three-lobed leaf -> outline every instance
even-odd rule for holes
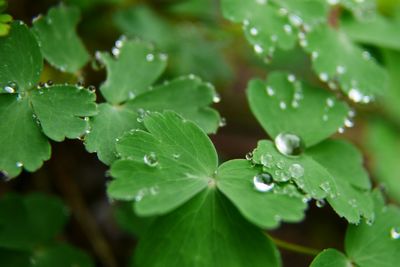
[[[75,73],[81,69],[89,60],[89,55],[82,42],[79,38],[75,30],[79,20],[80,12],[78,8],[74,7],[69,7],[61,4],[57,7],[51,8],[46,16],[40,16],[33,21],[33,26],[32,30],[38,42],[43,55],[51,65],[65,72]]]

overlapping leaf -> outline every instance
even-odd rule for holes
[[[32,30],[36,37],[43,55],[50,64],[63,71],[75,73],[87,63],[89,59],[89,55],[80,39],[75,31],[80,15],[79,9],[72,7],[68,7],[62,4],[57,7],[51,8],[46,16],[40,16],[34,20]]]
[[[37,266],[41,267],[62,266],[75,266],[90,267],[94,266],[92,260],[83,252],[78,249],[66,244],[54,244],[54,239],[62,230],[67,220],[68,215],[66,209],[59,199],[41,194],[31,194],[23,197],[15,194],[10,194],[3,196],[0,200],[0,248],[1,262],[3,266],[14,267],[22,267]]]
[[[106,53],[102,53],[100,58],[106,65],[108,73],[107,81],[101,86],[101,90],[108,102],[99,105],[99,114],[91,120],[91,130],[86,137],[85,141],[86,147],[90,152],[97,152],[100,160],[107,164],[111,163],[116,159],[115,146],[117,138],[127,131],[142,128],[142,117],[149,111],[162,111],[168,109],[177,111],[186,118],[194,121],[208,132],[215,132],[219,122],[219,116],[217,112],[209,107],[216,95],[214,88],[193,75],[178,78],[153,87],[151,85],[159,76],[166,65],[165,55],[156,52],[146,44],[135,41],[120,41],[116,58]]]
[[[56,85],[48,84],[43,88],[38,88],[34,86],[38,81],[43,66],[42,57],[37,42],[26,26],[21,22],[14,22],[10,33],[5,37],[0,37],[0,53],[2,59],[0,63],[0,83],[2,90],[0,97],[0,115],[2,119],[0,126],[2,134],[0,141],[0,169],[6,176],[13,177],[19,174],[23,168],[29,171],[34,171],[42,165],[43,161],[50,158],[50,145],[47,137],[57,141],[62,141],[65,137],[76,138],[84,134],[88,127],[88,122],[85,117],[94,115],[96,111],[95,96],[94,92],[68,85]]]
[[[373,267],[377,266],[388,267],[394,267],[398,265],[398,256],[400,252],[400,210],[396,207],[391,205],[385,206],[384,202],[380,194],[375,194],[374,198],[375,206],[375,222],[366,223],[364,222],[359,225],[350,225],[347,230],[345,241],[345,249],[347,256],[338,251],[331,249],[324,251],[317,256],[311,266],[316,267],[332,266],[335,267],[346,267],[352,264],[363,267]],[[331,264],[327,264],[330,260]]]
[[[331,93],[315,88],[296,80],[294,76],[281,73],[271,73],[267,82],[254,80],[249,83],[248,96],[251,109],[263,127],[277,143],[277,137],[287,134],[294,135],[304,142],[305,151],[297,156],[283,155],[277,148],[277,144],[265,140],[260,142],[254,151],[252,160],[255,164],[263,165],[265,170],[272,175],[274,180],[278,182],[285,182],[292,181],[311,198],[319,199],[326,198],[338,214],[346,218],[349,222],[356,223],[363,217],[371,219],[373,215],[372,204],[368,192],[370,185],[367,175],[362,166],[362,158],[355,148],[348,143],[336,141],[322,141],[331,135],[344,124],[351,125],[348,106],[334,97]]]
[[[109,196],[116,199],[136,201],[135,209],[138,214],[147,216],[167,213],[186,202],[202,191],[216,187],[224,193],[238,208],[243,215],[249,220],[260,227],[271,228],[276,227],[281,220],[293,222],[301,220],[306,206],[302,200],[302,195],[294,189],[292,194],[283,194],[284,186],[277,185],[271,192],[260,192],[256,190],[253,181],[254,176],[263,172],[258,168],[253,168],[250,162],[244,160],[230,161],[223,164],[218,168],[216,151],[211,142],[202,130],[194,123],[184,120],[175,113],[167,112],[163,114],[154,113],[144,118],[144,123],[148,132],[140,130],[125,135],[117,145],[117,150],[122,159],[118,160],[112,165],[111,174],[116,179],[111,182],[108,188]],[[260,206],[271,207],[266,209],[259,209]],[[277,209],[281,205],[288,209]]]
[[[204,79],[212,81],[224,80],[230,78],[232,74],[231,68],[223,55],[224,42],[218,37],[223,33],[215,32],[215,28],[205,27],[200,24],[184,23],[175,24],[159,15],[146,6],[142,5],[138,5],[122,10],[116,13],[114,17],[114,22],[121,32],[125,35],[153,42],[158,48],[168,53],[172,64],[167,68],[172,75],[185,75],[189,73],[195,73]],[[214,9],[202,1],[192,1],[196,7],[201,6],[204,11],[213,12]],[[191,2],[186,1],[183,3],[176,3],[177,6],[191,5]]]
[[[386,89],[387,84],[387,75],[384,69],[375,62],[368,52],[364,51],[352,42],[348,36],[342,31],[333,29],[326,26],[321,26],[307,34],[304,40],[308,43],[304,48],[312,57],[314,70],[322,81],[330,83],[332,88],[340,87],[342,91],[348,95],[350,99],[356,102],[368,103],[376,97],[374,96],[383,94]]]
[[[136,267],[172,266],[193,267],[223,266],[236,267],[249,266],[258,267],[269,266],[274,267],[281,266],[279,255],[277,250],[273,243],[256,228],[244,220],[233,206],[218,192],[214,190],[207,190],[197,195],[186,204],[169,214],[161,217],[154,222],[150,230],[140,241],[135,254]]]
[[[367,130],[365,143],[368,151],[370,151],[372,171],[377,181],[383,185],[389,196],[398,202],[400,202],[400,182],[398,158],[398,153],[400,146],[400,141],[397,129],[385,122],[377,120],[370,120]]]

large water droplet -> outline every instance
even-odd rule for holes
[[[14,82],[10,82],[2,89],[8,93],[15,93],[17,89],[17,84]]]
[[[158,165],[158,160],[156,154],[154,152],[150,152],[150,153],[145,155],[143,159],[145,164],[151,167],[154,167]]]
[[[301,138],[298,136],[294,134],[288,133],[282,133],[275,137],[275,145],[278,151],[282,154],[288,156],[296,156],[302,153],[304,149],[304,144]]]
[[[262,173],[255,175],[253,178],[253,183],[256,190],[260,192],[267,192],[273,189],[275,185],[273,182],[272,176],[268,173]]]
[[[400,239],[400,227],[392,227],[390,230],[390,237],[395,240]]]
[[[297,179],[303,177],[304,173],[304,169],[303,166],[297,163],[293,163],[289,168],[289,172],[291,177]]]

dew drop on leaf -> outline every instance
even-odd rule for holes
[[[390,237],[395,240],[396,240],[400,239],[400,227],[392,227],[390,230]]]
[[[324,207],[326,203],[325,200],[321,199],[317,199],[319,200],[316,200],[316,205],[319,209],[320,208]]]
[[[357,103],[361,101],[362,101],[363,97],[362,93],[357,89],[353,88],[349,91],[349,98],[353,101]]]
[[[144,155],[143,159],[145,164],[151,167],[156,167],[158,165],[158,161],[157,156],[154,152],[150,152],[149,154]]]
[[[267,86],[266,89],[266,91],[269,96],[273,96],[275,93],[274,89],[270,86]]]
[[[323,72],[322,71],[319,75],[319,79],[324,82],[327,82],[329,79],[329,77],[327,73]]]
[[[287,107],[286,103],[283,101],[282,100],[279,104],[279,106],[281,110],[285,110]]]
[[[221,117],[220,121],[219,122],[219,127],[223,127],[226,126],[226,118],[225,117]]]
[[[258,54],[260,54],[264,51],[262,47],[258,44],[254,45],[254,51]]]
[[[267,192],[273,189],[275,185],[273,182],[273,180],[271,174],[265,172],[256,175],[253,177],[253,181],[254,187],[257,191],[262,192]]]
[[[246,160],[250,160],[248,161],[252,160],[253,156],[253,153],[252,152],[248,152],[245,156]]]
[[[268,168],[271,168],[272,167],[274,163],[273,156],[270,154],[265,154],[260,157],[260,161],[262,165]]]
[[[298,136],[294,134],[288,133],[281,133],[275,138],[274,142],[277,149],[281,154],[288,156],[296,156],[302,153],[304,149],[304,144],[301,138]]]
[[[147,54],[146,56],[146,60],[149,62],[152,62],[154,59],[154,55],[150,53],[151,54]]]
[[[221,101],[221,97],[220,96],[216,91],[213,96],[213,101],[214,103],[218,103]]]
[[[321,183],[320,187],[323,191],[327,193],[331,191],[331,187],[329,182],[328,181],[326,182]]]
[[[23,166],[23,163],[19,162],[16,162],[16,167],[20,168],[21,167]]]
[[[293,163],[289,168],[289,172],[291,177],[297,179],[303,177],[304,173],[304,169],[303,166],[297,163]]]
[[[258,30],[256,28],[252,27],[250,30],[250,34],[254,36],[256,36],[258,34]]]

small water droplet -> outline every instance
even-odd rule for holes
[[[16,162],[16,167],[17,167],[19,168],[23,166],[23,163],[21,162]]]
[[[346,68],[344,66],[340,65],[339,64],[336,68],[336,72],[339,74],[344,74],[346,72]]]
[[[219,127],[223,127],[226,126],[226,118],[225,117],[221,117],[219,123]]]
[[[400,239],[400,227],[392,227],[390,230],[390,237],[395,240],[396,240]]]
[[[321,208],[325,206],[326,204],[325,200],[321,199],[317,199],[319,200],[316,200],[316,206],[319,208]]]
[[[146,55],[146,59],[148,62],[152,62],[154,59],[154,54],[150,53]]]
[[[262,165],[268,168],[271,168],[272,167],[274,163],[273,156],[270,154],[265,154],[261,156],[260,161]]]
[[[329,193],[331,190],[331,186],[329,182],[327,181],[322,183],[321,182],[320,187],[324,192]]]
[[[289,168],[289,172],[291,177],[295,179],[298,179],[304,176],[304,170],[303,166],[297,163],[293,163]]]
[[[120,49],[116,48],[118,47],[113,47],[111,51],[114,56],[117,57],[120,55]]]
[[[347,127],[350,128],[354,126],[354,123],[351,119],[347,118],[344,120],[344,124],[346,128]]]
[[[361,101],[363,99],[363,95],[358,89],[354,88],[352,88],[351,90],[350,88],[349,95],[348,93],[350,99],[355,102],[357,103]]]
[[[370,60],[371,58],[371,54],[367,51],[363,51],[362,54],[363,59],[366,60]]]
[[[301,138],[298,136],[294,134],[288,133],[281,133],[275,138],[274,142],[277,149],[281,154],[288,156],[296,156],[302,153],[304,149],[304,144]]]
[[[181,155],[179,153],[175,153],[172,155],[175,160],[179,159]]]
[[[245,156],[246,160],[248,160],[248,161],[252,160],[253,156],[253,153],[252,152],[248,152]]]
[[[15,93],[17,89],[17,84],[14,82],[10,82],[2,89],[8,93]]]
[[[154,167],[158,165],[158,160],[156,154],[154,152],[150,152],[149,154],[144,155],[144,158],[143,159],[145,164],[151,167]]]
[[[250,34],[254,36],[256,36],[258,34],[258,30],[254,27],[253,26],[250,30]]]
[[[326,99],[326,103],[329,108],[332,108],[333,107],[335,103],[333,98],[330,97]]]
[[[302,19],[298,16],[294,14],[290,14],[289,16],[289,20],[291,24],[298,27],[299,26],[303,23]]]
[[[129,91],[128,94],[128,99],[130,99],[130,100],[135,98],[135,93],[131,91]]]
[[[146,117],[147,113],[144,109],[140,108],[137,111],[138,115],[137,120],[140,124],[141,123],[143,122],[145,117]]]
[[[276,164],[276,167],[280,169],[283,169],[285,166],[285,162],[283,160],[279,160]]]
[[[287,104],[283,101],[280,101],[279,106],[281,110],[285,110],[287,108]]]
[[[256,44],[254,46],[254,51],[258,54],[264,53],[262,52],[264,51],[263,48],[260,46],[262,45]]]
[[[255,189],[260,192],[266,192],[270,191],[274,188],[275,184],[273,182],[272,176],[268,173],[262,173],[255,175],[253,178],[253,184]]]
[[[275,93],[274,89],[270,86],[267,86],[266,89],[266,91],[269,96],[273,96]]]
[[[318,58],[319,54],[317,51],[313,51],[311,54],[311,56],[312,60],[316,60]]]
[[[288,14],[288,10],[284,8],[279,8],[278,13],[278,14],[282,16],[286,16]]]
[[[357,200],[355,199],[350,199],[348,202],[351,207],[356,208],[357,206]]]
[[[285,24],[283,27],[283,28],[285,32],[285,33],[290,34],[291,34],[293,30],[292,31],[292,26],[288,24]]]
[[[340,127],[339,129],[338,127],[338,132],[339,134],[343,134],[345,131],[346,130],[342,127]]]
[[[319,79],[324,82],[327,82],[329,79],[329,77],[327,73],[323,72],[322,71],[319,75]]]
[[[213,101],[214,103],[218,103],[221,101],[221,97],[220,96],[216,91],[213,96]]]
[[[287,78],[289,82],[291,82],[292,83],[296,81],[296,78],[294,74],[289,74]]]

